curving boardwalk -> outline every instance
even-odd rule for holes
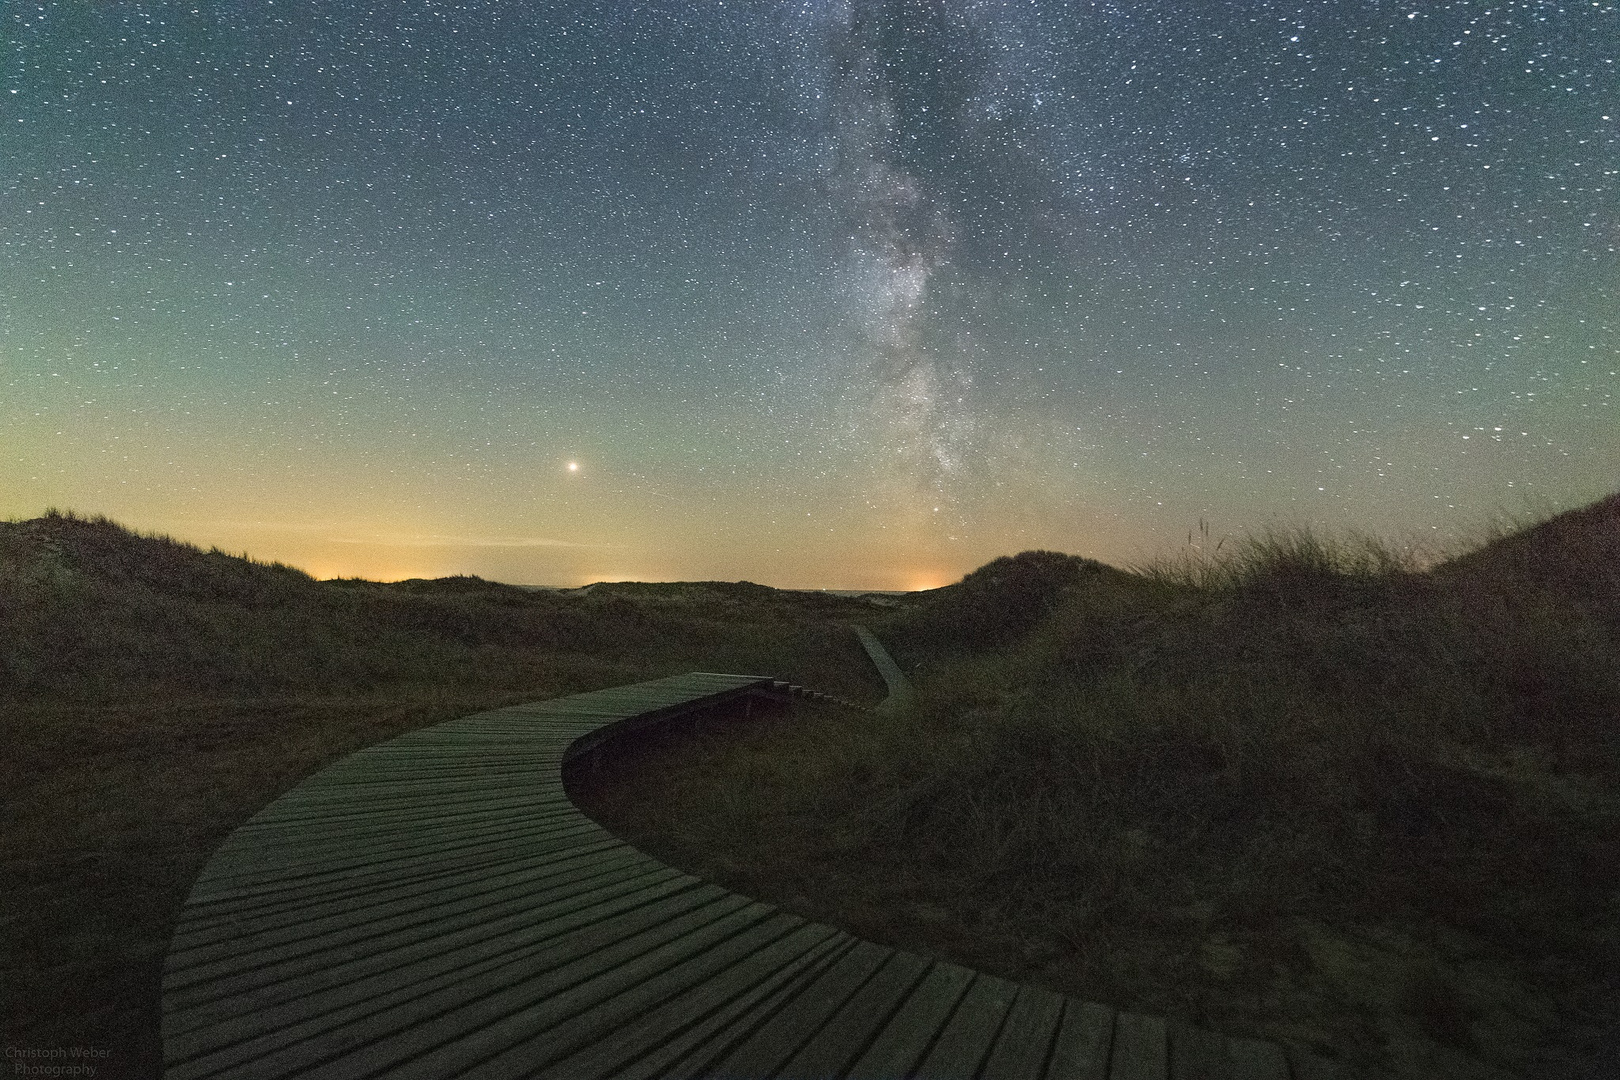
[[[866,626],[854,625],[853,629],[869,657],[885,682],[887,696],[880,708],[890,709],[902,707],[915,699],[915,692],[910,682],[876,636]]]
[[[1275,1044],[1219,1036],[1009,983],[959,966],[868,943],[677,872],[634,849],[577,812],[563,793],[559,766],[613,726],[656,721],[749,698],[782,698],[791,687],[757,677],[697,673],[458,718],[363,750],[314,775],[233,832],[205,868],[183,909],[165,966],[162,1004],[166,1076],[174,1080],[214,1077],[409,1078],[867,1077],[1129,1080],[1281,1080],[1298,1075]]]

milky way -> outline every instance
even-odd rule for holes
[[[732,3],[32,4],[6,7],[0,132],[0,512],[21,516],[64,505],[329,572],[386,576],[459,572],[562,585],[602,576],[747,578],[781,584],[904,587],[941,582],[999,553],[1040,545],[1124,562],[1171,549],[1202,516],[1226,532],[1287,520],[1450,541],[1499,511],[1599,497],[1620,479],[1618,15],[1612,3]]]

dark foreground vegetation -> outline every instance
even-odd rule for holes
[[[861,600],[771,590],[746,584],[606,585],[565,593],[524,590],[465,577],[384,585],[362,581],[317,582],[296,570],[135,534],[105,520],[53,514],[31,521],[0,524],[0,1016],[7,1048],[91,1050],[98,1077],[155,1077],[160,1070],[158,994],[162,958],[180,906],[207,857],[232,829],[302,778],[350,751],[423,725],[481,709],[701,669],[775,675],[857,701],[881,697],[881,684],[844,624],[879,609]]]
[[[768,723],[676,731],[608,747],[595,774],[569,777],[580,800],[602,820],[674,863],[859,934],[1093,999],[1331,1053],[1354,1075],[1593,1077],[1614,1075],[1620,1043],[1620,496],[1521,530],[1423,571],[1371,540],[1328,541],[1307,533],[1272,533],[1213,559],[1193,558],[1134,573],[1043,551],[995,561],[953,586],[916,597],[875,627],[920,686],[918,710],[896,715],[808,711]]]

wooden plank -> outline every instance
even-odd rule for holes
[[[491,723],[453,728],[434,728],[405,735],[358,751],[349,761],[357,765],[386,758],[394,754],[451,751],[486,756],[492,751],[515,754],[524,759],[555,753],[557,740],[567,738],[580,730],[589,728],[599,722],[582,717],[576,719],[532,720],[521,724],[499,725]]]
[[[701,994],[703,987],[750,957],[785,940],[805,924],[802,919],[756,904],[753,911],[765,916],[736,934],[697,950],[689,950],[675,963],[660,967],[645,963],[633,974],[628,968],[594,980],[545,1003],[545,1008],[560,1017],[572,1010],[571,1014],[477,1065],[479,1080],[513,1080],[532,1075],[536,1068],[554,1064],[571,1053],[605,1042],[621,1043],[623,1029],[663,1006],[691,994]],[[609,997],[600,997],[603,987],[596,984],[609,979],[622,988]]]
[[[375,853],[358,850],[348,859],[330,858],[317,865],[307,866],[288,860],[265,859],[250,863],[245,857],[231,862],[214,885],[223,891],[206,899],[222,898],[222,903],[235,907],[230,898],[250,899],[313,894],[344,883],[344,879],[366,875],[384,881],[459,858],[504,848],[535,853],[550,851],[561,853],[595,842],[617,839],[593,823],[565,823],[549,828],[519,829],[491,836],[448,837],[437,843],[406,851]]]
[[[1064,999],[1060,994],[1025,986],[1020,989],[983,1070],[983,1075],[1001,1080],[1042,1080],[1062,1016]]]
[[[319,780],[324,784],[363,784],[381,780],[446,779],[503,776],[541,775],[555,768],[569,741],[566,737],[551,739],[535,735],[509,747],[491,746],[481,750],[470,746],[447,743],[441,746],[423,745],[396,748],[388,752],[359,756],[345,761]]]
[[[1168,1075],[1168,1041],[1166,1021],[1162,1018],[1121,1011],[1116,1015],[1109,1076],[1110,1080],[1165,1080]]]
[[[487,824],[497,827],[578,819],[580,813],[570,805],[525,798],[506,800],[505,804],[452,809],[422,805],[407,813],[394,810],[369,816],[351,815],[340,818],[316,819],[300,822],[277,823],[244,834],[232,849],[246,854],[264,851],[277,851],[302,843],[312,855],[334,845],[361,840],[380,843],[403,838],[432,836],[452,832],[466,833]]]
[[[319,787],[292,790],[244,824],[258,824],[325,814],[364,811],[419,799],[428,804],[524,795],[553,799],[562,787],[551,773],[537,770],[502,774],[485,774],[463,778],[439,778],[420,774],[393,779],[385,783],[324,781]]]
[[[792,1055],[805,1045],[887,960],[894,950],[858,940],[853,947],[785,1007],[739,1045],[729,1051],[713,1068],[714,1075],[735,1077],[775,1075]]]
[[[971,1080],[978,1075],[989,1054],[1018,990],[1016,985],[995,977],[976,973],[972,983],[943,1029],[921,1066],[920,1074],[939,1080]]]
[[[435,957],[458,948],[476,947],[487,940],[533,929],[537,939],[547,939],[571,931],[578,933],[639,909],[669,904],[660,910],[676,910],[713,901],[729,894],[665,867],[641,878],[549,897],[493,919],[466,918],[431,927],[413,927],[377,937],[364,949],[352,948],[332,956],[317,950],[288,950],[282,958],[247,969],[225,965],[173,973],[165,988],[165,1007],[174,1009],[207,1008],[224,1003],[228,997],[253,992],[257,1006],[292,998],[381,971],[396,971],[415,961]]]
[[[514,814],[508,819],[468,824],[459,831],[479,834],[475,839],[485,840],[549,830],[565,831],[593,823],[582,814],[561,810],[544,810],[529,814]],[[217,878],[227,873],[238,873],[239,866],[250,865],[260,846],[256,840],[231,837],[204,867],[203,876],[198,882],[198,892],[211,892]],[[377,852],[397,853],[410,848],[410,836],[392,836],[384,834],[376,838]],[[422,839],[435,844],[457,832],[458,823],[446,823],[444,829],[436,829],[428,823],[419,829]],[[356,829],[352,836],[364,840],[364,829]],[[268,884],[279,887],[284,880],[278,876]]]
[[[1053,1048],[1047,1074],[1049,1080],[1108,1080],[1108,1066],[1112,1047],[1115,1015],[1112,1009],[1099,1004],[1069,999],[1065,1002],[1062,1020]]]
[[[306,858],[298,859],[296,847],[286,843],[246,845],[223,852],[210,865],[214,878],[249,877],[258,874],[312,876],[335,869],[411,857],[413,853],[426,853],[506,836],[526,836],[537,839],[554,833],[567,835],[587,822],[579,816],[562,813],[531,816],[509,815],[488,820],[461,821],[441,828],[425,825],[416,830],[391,829],[374,833],[361,829],[323,838],[311,844]]]
[[[263,814],[242,825],[243,836],[252,836],[292,825],[305,826],[370,820],[398,815],[413,815],[419,817],[492,809],[503,803],[541,807],[570,805],[560,784],[530,780],[520,783],[495,783],[484,779],[474,786],[462,785],[441,790],[420,787],[396,791],[401,785],[391,784],[366,792],[345,788],[331,792],[331,798],[290,801],[274,814]]]
[[[239,873],[254,867],[279,867],[289,863],[300,869],[310,869],[334,860],[343,861],[354,855],[373,856],[436,846],[442,841],[461,842],[514,832],[536,835],[552,830],[566,830],[581,825],[582,815],[565,810],[548,810],[532,813],[515,812],[461,817],[453,821],[421,820],[415,823],[391,821],[370,827],[358,823],[335,829],[312,829],[305,858],[299,859],[295,831],[267,834],[250,844],[235,845],[221,851],[218,862],[209,864],[222,873]]]
[[[434,748],[419,748],[407,754],[389,755],[362,753],[342,759],[290,789],[288,795],[316,793],[327,787],[363,789],[381,779],[400,784],[462,780],[467,782],[502,777],[513,780],[525,777],[545,777],[556,768],[563,749],[560,741],[537,735],[531,737],[523,748],[513,747],[486,754],[474,754],[468,749],[450,745]]]
[[[539,769],[554,761],[566,736],[550,737],[536,733],[499,741],[486,739],[487,745],[479,746],[476,734],[435,741],[418,740],[388,743],[358,752],[328,767],[321,775],[334,779],[364,778],[373,771],[383,773],[420,769],[432,772]]]
[[[884,1080],[913,1074],[945,1025],[974,978],[972,970],[953,964],[935,962],[926,976],[851,1068],[849,1076],[853,1080]]]
[[[202,965],[251,965],[260,959],[301,949],[330,951],[393,931],[431,922],[443,928],[452,920],[473,912],[482,920],[494,919],[514,908],[530,908],[547,896],[569,895],[670,873],[670,869],[618,864],[593,873],[561,875],[543,863],[541,869],[498,881],[477,880],[399,902],[353,911],[340,911],[317,918],[262,929],[245,922],[234,937],[219,937],[206,944],[171,951],[169,971],[180,986],[183,972]]]
[[[627,1076],[613,1080],[713,1080],[718,1061],[753,1036],[762,1026],[784,1010],[834,966],[842,962],[859,941],[841,931],[835,931],[834,935],[816,954],[812,960],[801,967],[787,980],[738,1015],[734,1024],[727,1028],[714,1030],[708,1037],[679,1041],[670,1054],[659,1051],[626,1069]]]
[[[876,974],[863,985],[787,1063],[783,1070],[787,1076],[844,1076],[924,979],[932,965],[928,959],[915,954],[896,951],[890,954]]]
[[[488,771],[503,772],[538,771],[552,765],[567,737],[548,738],[537,734],[520,737],[480,740],[475,735],[435,742],[419,741],[395,744],[359,753],[333,767],[328,779],[339,781],[370,778],[380,774],[430,775]]]
[[[554,1026],[690,956],[701,955],[773,914],[762,905],[734,902],[742,898],[723,897],[703,910],[665,921],[635,937],[622,939],[463,1005],[399,1029],[393,1014],[380,1018],[395,1030],[376,1042],[365,1032],[364,1060],[369,1069],[386,1070],[391,1080],[417,1080],[474,1072],[483,1078],[490,1060],[517,1043],[543,1034]],[[352,1080],[355,1064],[340,1059],[305,1070],[306,1080]],[[719,918],[713,917],[713,910],[725,911]]]
[[[391,774],[376,773],[324,779],[320,787],[307,790],[295,789],[283,797],[288,800],[284,807],[274,804],[263,813],[297,815],[345,804],[359,807],[373,801],[394,797],[405,798],[415,796],[431,802],[438,798],[449,800],[468,790],[523,793],[552,797],[563,790],[556,762],[534,770],[447,770],[403,769]]]
[[[333,780],[367,779],[373,774],[405,773],[419,771],[426,775],[460,772],[506,772],[539,771],[555,765],[557,758],[573,733],[549,733],[536,731],[520,736],[485,737],[469,734],[437,740],[416,740],[387,744],[355,754],[331,767],[326,776]]]
[[[640,853],[622,846],[602,845],[563,859],[544,852],[468,868],[452,866],[447,872],[411,876],[395,882],[353,892],[303,894],[286,904],[243,910],[228,910],[218,918],[181,923],[172,941],[171,955],[190,955],[192,950],[243,939],[250,934],[263,939],[285,932],[305,932],[328,921],[356,921],[440,902],[449,897],[478,895],[509,881],[533,880],[538,888],[569,879],[584,880],[617,870],[667,868]]]
[[[438,822],[423,820],[413,829],[400,829],[392,822],[382,822],[372,831],[360,822],[348,823],[334,832],[325,832],[318,827],[313,829],[312,847],[323,848],[345,837],[370,838],[376,851],[407,849],[413,836],[427,841],[455,833],[483,832],[492,835],[539,827],[577,823],[588,820],[570,808],[546,807],[502,815],[461,815]],[[257,835],[244,834],[221,846],[215,860],[210,860],[210,867],[230,861],[251,858],[267,847],[282,847],[288,834],[265,833]]]
[[[558,1058],[535,1076],[566,1080],[593,1078],[633,1079],[669,1076],[676,1066],[726,1031],[746,1023],[749,1016],[769,1009],[789,991],[795,977],[825,957],[842,934],[829,927],[807,922],[769,946],[755,950],[730,967],[613,1031],[612,1038],[600,1038],[563,1057]]]
[[[687,703],[721,703],[769,683],[764,679],[716,680],[673,677],[667,679],[603,689],[527,705],[511,706],[475,715],[479,718],[522,719],[527,715],[553,716],[586,711],[619,711],[626,715]]]
[[[243,890],[253,893],[284,892],[303,888],[330,878],[414,864],[466,850],[478,845],[491,845],[502,842],[526,842],[538,848],[552,846],[555,839],[565,846],[570,837],[611,834],[586,818],[548,823],[517,822],[500,828],[486,828],[472,835],[448,834],[415,844],[403,843],[356,848],[345,857],[330,857],[302,865],[272,858],[254,860],[250,852],[234,853],[208,881],[209,890],[200,896],[201,902]]]
[[[217,894],[217,899],[199,900],[195,898],[182,912],[177,924],[188,929],[274,911],[295,911],[306,906],[349,897],[360,897],[411,886],[415,882],[448,875],[479,872],[483,868],[555,853],[558,858],[573,853],[614,848],[635,851],[604,830],[594,834],[583,832],[575,844],[565,850],[559,847],[555,838],[545,846],[534,845],[532,838],[523,837],[464,848],[430,860],[421,860],[376,872],[340,876],[302,888],[271,892],[236,889]]]
[[[635,887],[633,883],[647,884],[685,878],[673,869],[655,864],[641,867],[634,866],[582,879],[555,879],[532,885],[518,884],[487,891],[466,890],[441,899],[438,903],[369,919],[327,920],[319,927],[285,929],[270,935],[248,933],[175,958],[167,972],[169,985],[178,990],[200,979],[214,977],[221,969],[246,970],[287,961],[312,952],[335,958],[363,942],[369,948],[382,948],[396,935],[409,935],[414,928],[431,924],[429,931],[446,932],[472,922],[494,923],[512,913],[533,910],[548,903]]]
[[[542,777],[558,766],[561,747],[546,748],[544,752],[491,751],[488,755],[476,755],[465,749],[447,747],[430,753],[424,749],[407,754],[379,755],[351,760],[334,767],[332,773],[320,777],[320,785],[363,786],[414,780],[454,780],[511,779],[526,776]]]
[[[402,977],[391,972],[372,979],[369,987],[350,984],[321,994],[318,1003],[300,1002],[304,1009],[303,1018],[284,1024],[285,1014],[273,1011],[266,1016],[245,1013],[235,1022],[244,1036],[240,1039],[218,1038],[220,1050],[174,1065],[175,1052],[171,1051],[170,1077],[202,1077],[224,1070],[234,1071],[245,1063],[272,1058],[287,1047],[348,1024],[354,1024],[437,994],[436,1006],[442,1007],[445,1001],[471,999],[492,985],[497,987],[531,971],[536,964],[543,964],[557,943],[517,943],[507,940],[492,943],[493,947],[474,952],[458,951],[430,965],[419,964]]]
[[[466,833],[487,824],[498,827],[577,820],[580,813],[569,804],[526,798],[504,800],[504,804],[450,809],[423,805],[408,813],[390,811],[370,816],[350,815],[340,818],[319,818],[301,822],[278,823],[246,833],[232,849],[245,853],[281,850],[301,843],[312,855],[336,844],[362,841],[379,843],[404,838],[433,836],[451,832]]]
[[[375,769],[390,771],[405,767],[455,769],[530,767],[542,765],[557,754],[566,735],[547,736],[540,732],[495,736],[482,736],[474,732],[438,737],[404,738],[362,750],[330,766],[330,776],[341,778]]]
[[[461,778],[442,778],[418,771],[383,782],[351,782],[335,778],[290,791],[243,825],[252,829],[279,821],[367,815],[417,805],[425,807],[469,805],[526,796],[554,800],[562,788],[548,770],[487,773]]]
[[[384,789],[378,785],[426,784],[460,782],[518,782],[526,779],[535,782],[549,779],[560,764],[565,743],[536,748],[524,752],[492,749],[488,754],[476,755],[467,748],[449,747],[345,762],[331,772],[305,781],[309,788],[294,788],[290,794],[317,794],[327,789],[374,793]]]
[[[327,919],[358,921],[437,902],[440,898],[457,895],[470,888],[480,891],[523,880],[541,882],[564,877],[584,880],[633,867],[651,868],[652,860],[622,845],[611,845],[559,859],[545,853],[499,863],[473,871],[459,870],[415,879],[394,889],[365,892],[321,902],[306,902],[294,908],[252,912],[206,923],[182,924],[171,940],[170,959],[188,955],[194,949],[257,934],[262,941],[282,931],[303,932],[325,925]]]
[[[786,979],[774,978],[771,992],[745,1005],[724,1025],[708,1024],[625,1068],[624,1075],[613,1080],[648,1080],[683,1077],[689,1080],[712,1080],[720,1060],[746,1042],[845,959],[860,942],[844,932],[836,930],[804,963],[795,966]]]
[[[176,1079],[205,1076],[228,1066],[236,1074],[274,1076],[311,1067],[366,1047],[397,1062],[505,1016],[513,1015],[602,971],[624,966],[661,944],[727,921],[750,904],[711,885],[679,895],[677,907],[645,904],[608,913],[587,910],[548,925],[528,923],[499,936],[446,949],[419,948],[402,963],[357,965],[343,973],[314,972],[290,988],[282,985],[229,1002],[211,1002],[196,1011],[218,1013],[218,1021],[172,1037],[166,1024],[165,1044]]]
[[[284,798],[277,802],[278,812],[261,814],[239,827],[249,835],[290,824],[329,823],[357,819],[363,820],[403,811],[413,811],[419,816],[449,807],[462,810],[491,808],[506,804],[522,805],[526,802],[539,805],[568,804],[567,796],[552,785],[541,786],[529,781],[499,783],[484,780],[474,784],[459,783],[452,787],[408,786],[404,783],[392,784],[387,791],[358,796],[351,788],[341,788],[319,794],[330,797]]]

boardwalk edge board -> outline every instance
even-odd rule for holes
[[[198,877],[179,919],[162,978],[165,1075],[171,1079],[397,1076],[436,1080],[459,1075],[597,1077],[639,1076],[970,1077],[986,1080],[1289,1080],[1322,1074],[1323,1061],[1289,1055],[1274,1043],[1219,1035],[1001,980],[946,962],[854,939],[663,866],[586,819],[562,794],[561,767],[624,733],[720,708],[799,700],[847,704],[769,677],[698,672],[456,718],[354,753],[305,780],[228,836]],[[861,642],[890,686],[892,709],[911,689],[878,640],[862,627]]]

